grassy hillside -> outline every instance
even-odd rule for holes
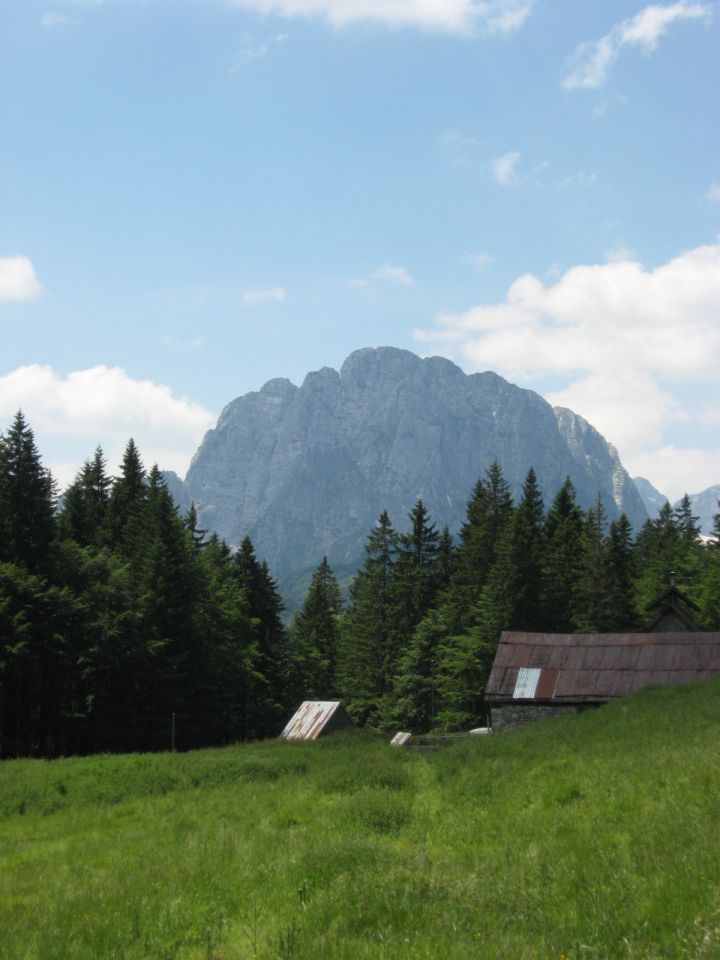
[[[581,717],[555,720],[422,757],[388,748],[385,742],[354,734],[303,746],[271,743],[187,754],[5,762],[0,767],[0,958],[44,960],[127,958],[256,958],[358,960],[364,958],[523,960],[527,958],[720,958],[720,682],[665,691],[653,689]]]

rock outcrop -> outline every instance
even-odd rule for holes
[[[640,498],[615,451],[586,421],[566,409],[554,409],[536,393],[514,386],[492,372],[468,375],[446,358],[421,359],[408,351],[389,348],[356,350],[338,372],[328,367],[308,374],[300,388],[283,379],[271,380],[260,390],[235,399],[223,411],[215,429],[208,431],[192,462],[184,485],[185,495],[196,503],[201,524],[236,546],[247,533],[280,581],[317,565],[325,554],[336,569],[349,569],[360,561],[366,536],[382,510],[387,509],[396,527],[403,529],[416,497],[422,497],[436,524],[458,529],[474,484],[494,459],[498,461],[517,496],[528,468],[534,466],[548,502],[568,474],[573,479],[580,503],[587,506],[600,494],[611,519],[625,510],[637,530],[647,516]]]

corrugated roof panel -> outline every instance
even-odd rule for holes
[[[304,701],[279,736],[285,739],[299,739],[308,740],[316,738],[340,705],[340,701]]]
[[[623,634],[539,634],[508,631],[502,634],[498,650],[503,666],[497,660],[491,672],[485,695],[489,702],[508,701],[518,697],[516,689],[521,673],[529,668],[558,670],[558,675],[554,701],[604,701],[638,689],[649,684],[673,685],[684,682],[706,680],[720,672],[720,632],[701,633],[688,631]],[[522,699],[549,699],[544,688],[530,696],[521,682]]]
[[[541,671],[535,667],[522,667],[518,672],[513,694],[513,699],[530,699],[534,698]]]
[[[554,698],[559,672],[557,669],[544,668],[542,669],[535,693],[535,698],[545,700]]]

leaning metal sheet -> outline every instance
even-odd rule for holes
[[[317,737],[339,705],[339,701],[304,701],[281,733],[281,738],[311,740]]]

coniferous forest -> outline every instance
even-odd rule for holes
[[[698,623],[720,628],[720,512],[710,542],[703,542],[687,496],[675,510],[668,504],[636,534],[624,516],[609,523],[600,499],[587,511],[578,506],[570,479],[545,503],[533,470],[529,471],[516,503],[496,462],[475,485],[457,541],[436,526],[420,499],[399,531],[384,511],[367,539],[364,561],[344,598],[326,558],[317,567],[303,604],[287,628],[283,622],[283,603],[268,567],[247,537],[236,551],[199,527],[194,509],[180,517],[157,466],[146,472],[133,440],[128,442],[118,477],[110,477],[100,448],[86,463],[59,503],[51,476],[43,466],[31,429],[20,412],[0,440],[0,756],[45,756],[194,747],[275,736],[300,700],[342,698],[357,722],[383,728],[456,729],[484,722],[483,691],[502,629],[564,632],[619,631],[642,627],[647,603],[666,585],[669,572],[699,606]]]

